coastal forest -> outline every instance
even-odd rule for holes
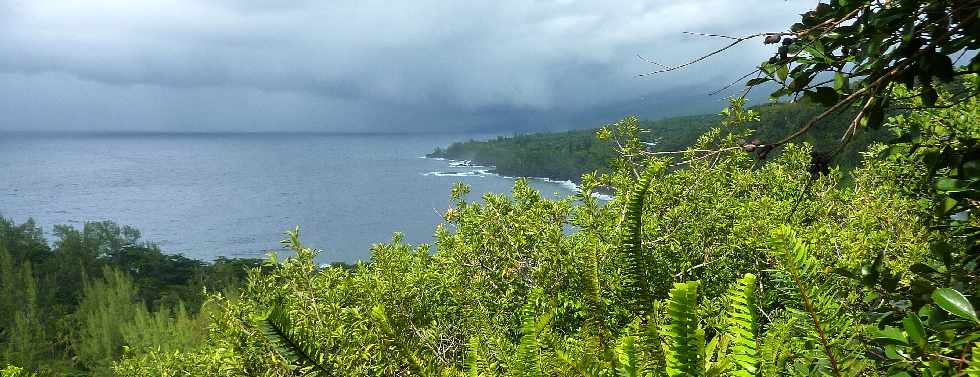
[[[438,147],[426,157],[463,161],[482,166],[493,166],[493,173],[513,177],[536,177],[564,181],[580,182],[583,174],[594,172],[611,173],[609,162],[619,156],[615,144],[596,138],[598,128],[552,133],[523,134],[484,140],[471,140],[454,143],[444,148]],[[653,152],[666,152],[683,150],[693,144],[701,135],[718,126],[723,118],[717,114],[678,117],[659,120],[637,120],[639,130],[635,136]],[[822,112],[820,105],[810,102],[773,103],[751,106],[760,119],[752,124],[754,139],[769,140],[791,131],[796,127]],[[872,143],[888,141],[891,135],[887,129],[868,129],[856,137],[854,148],[850,148],[833,162],[846,169],[855,167],[860,159],[859,152]],[[818,147],[833,146],[839,137],[833,130],[840,127],[825,127],[803,135],[799,140]],[[833,114],[824,122],[839,126],[848,122],[853,113]]]
[[[786,31],[731,37],[732,45],[691,60],[689,64],[710,64],[745,42],[771,47],[772,56],[745,78],[746,89],[772,89],[777,104],[747,107],[745,97],[735,97],[718,115],[645,122],[633,116],[595,130],[460,143],[434,154],[496,165],[499,173],[576,179],[582,192],[560,199],[547,199],[518,178],[511,192],[472,197],[465,184],[454,185],[432,244],[407,245],[398,233],[372,247],[370,260],[353,265],[318,265],[316,245],[305,245],[301,227],[285,231],[282,243],[292,252],[259,260],[221,259],[208,264],[165,253],[140,239],[138,231],[106,222],[56,228],[54,242],[44,240],[37,224],[0,221],[0,364],[2,377],[41,375],[211,376],[980,376],[980,100],[980,0],[837,1],[820,3]],[[609,203],[592,197],[597,190],[615,194]],[[681,66],[658,67],[652,74],[668,74]]]

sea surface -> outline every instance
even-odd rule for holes
[[[42,225],[50,242],[53,224],[80,226],[85,222],[107,220],[139,228],[145,240],[158,244],[166,252],[207,260],[219,257],[261,257],[269,250],[281,250],[282,232],[299,225],[304,244],[323,250],[319,262],[369,260],[371,244],[390,240],[394,231],[403,233],[406,243],[432,242],[434,230],[449,203],[449,191],[456,180],[472,185],[470,200],[479,200],[483,192],[510,192],[515,179],[490,174],[486,167],[474,167],[450,161],[421,158],[424,154],[455,141],[491,135],[342,134],[0,134],[0,215],[21,222],[32,217]],[[530,184],[549,198],[570,195],[575,187],[568,183],[531,180]]]

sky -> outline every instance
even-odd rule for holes
[[[772,54],[773,47],[754,40],[684,70],[646,77],[637,76],[659,68],[646,60],[674,66],[731,41],[725,39],[688,35],[685,31],[733,35],[783,31],[816,1],[730,0],[583,1],[557,0],[429,1],[307,0],[0,0],[0,131],[161,131],[194,132],[249,131],[399,132],[543,131],[598,126],[632,113],[651,118],[717,111],[724,107],[724,95],[707,95],[748,71]]]

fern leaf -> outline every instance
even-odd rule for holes
[[[737,368],[732,374],[739,377],[749,377],[758,375],[759,355],[760,342],[758,338],[759,331],[757,315],[758,311],[755,286],[756,282],[756,276],[752,274],[745,274],[742,278],[737,280],[730,289],[728,293],[729,305],[726,321],[728,326],[726,336],[730,337],[730,356]]]
[[[425,365],[406,343],[399,338],[399,333],[395,331],[388,316],[385,306],[381,303],[372,307],[371,315],[381,331],[384,335],[382,342],[390,344],[399,354],[400,357],[407,362],[410,369],[416,373],[422,374],[426,370]]]
[[[522,312],[523,316],[523,320],[521,328],[522,334],[517,352],[517,358],[519,370],[515,371],[517,375],[532,377],[538,377],[544,375],[541,370],[538,354],[539,349],[538,344],[538,329],[533,300],[529,300],[524,306]]]
[[[632,336],[626,336],[621,340],[616,352],[619,363],[618,361],[615,368],[618,376],[623,377],[639,377],[641,371],[637,347],[636,346],[636,339]]]
[[[601,296],[598,269],[598,264],[597,247],[595,245],[586,249],[583,256],[581,272],[583,293],[587,310],[588,310],[587,317],[598,339],[603,352],[608,351],[608,333],[606,329],[604,315],[606,312]]]
[[[796,234],[789,226],[783,226],[775,232],[776,254],[783,280],[792,287],[792,298],[801,307],[790,311],[795,311],[805,318],[811,328],[805,333],[817,343],[824,359],[814,365],[827,363],[830,369],[829,373],[835,376],[842,376],[845,365],[860,365],[856,362],[861,356],[859,351],[850,348],[856,343],[853,338],[861,333],[856,327],[851,319],[841,308],[836,290],[824,274],[819,262],[809,252],[807,244],[797,238]]]
[[[698,281],[683,283],[675,283],[670,292],[670,297],[668,303],[668,311],[670,322],[667,328],[668,336],[671,341],[667,356],[667,371],[669,376],[699,376],[703,374],[705,345],[704,341],[705,336],[695,312],[696,308]]]
[[[478,336],[471,336],[467,345],[467,351],[464,362],[467,371],[466,375],[469,377],[479,377],[488,369],[486,361],[480,353],[482,347],[480,339]]]
[[[659,316],[662,302],[656,301],[652,310],[646,321],[645,330],[640,338],[641,344],[641,348],[646,356],[647,360],[644,366],[644,374],[659,377],[665,375],[666,361],[664,346],[661,336]]]
[[[257,319],[257,325],[263,336],[267,339],[274,350],[291,364],[297,366],[308,375],[333,375],[322,363],[322,359],[315,356],[319,354],[308,339],[304,339],[303,335],[293,324],[283,306],[277,303],[261,318]]]
[[[621,234],[620,251],[626,258],[626,277],[625,286],[632,299],[634,307],[640,313],[646,313],[653,301],[653,297],[649,283],[651,279],[650,272],[651,268],[649,258],[644,253],[642,247],[642,212],[646,194],[653,177],[660,170],[655,167],[650,167],[643,173],[629,195],[623,222],[623,229]]]

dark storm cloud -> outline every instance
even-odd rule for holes
[[[551,129],[588,126],[629,113],[662,116],[721,106],[717,98],[703,95],[721,82],[738,76],[769,52],[756,42],[685,71],[646,79],[635,75],[656,68],[636,58],[636,53],[672,65],[728,41],[683,35],[687,30],[733,34],[782,30],[812,3],[716,0],[606,1],[417,1],[400,3],[387,1],[177,0],[96,0],[83,2],[59,0],[0,0],[0,99],[0,110],[5,112],[0,129],[251,130],[297,129],[343,131],[377,131],[497,129]]]

